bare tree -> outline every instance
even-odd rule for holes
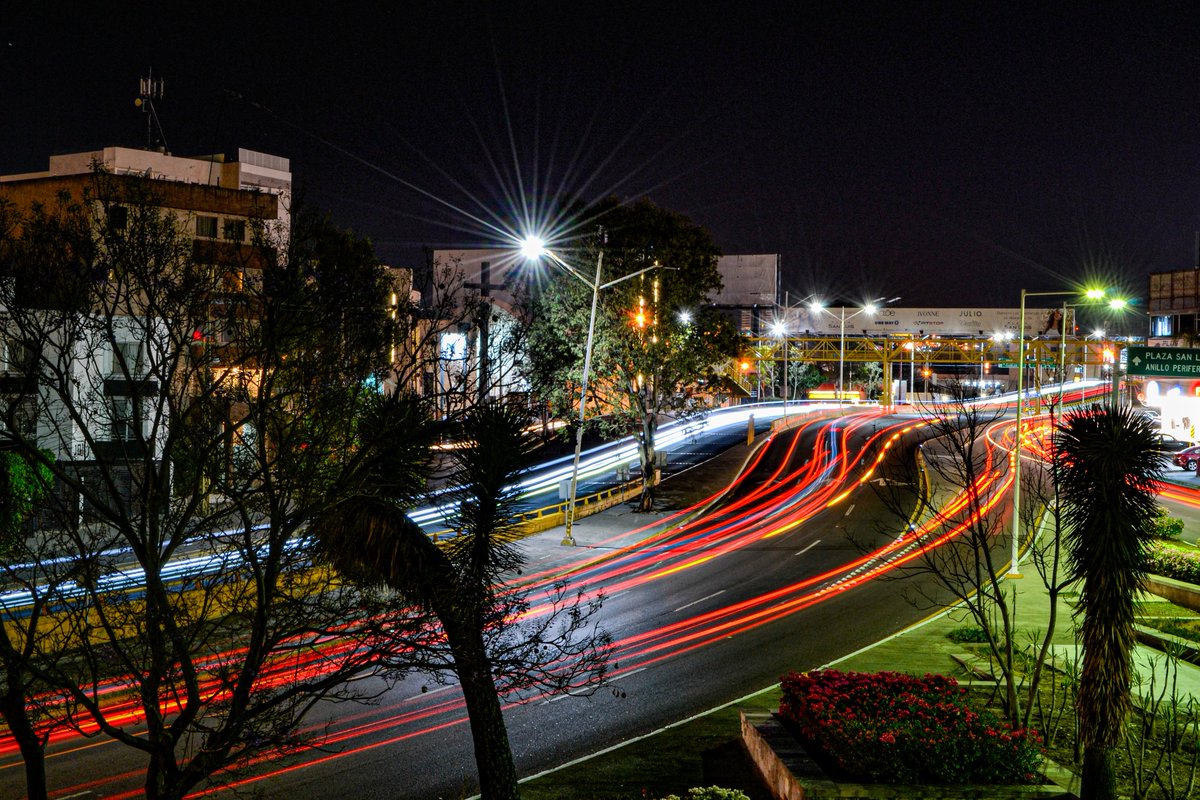
[[[932,589],[917,589],[913,601],[925,607],[946,608],[956,606],[965,609],[978,627],[999,670],[1006,714],[1015,727],[1024,725],[1021,679],[1018,670],[1014,599],[1008,595],[1004,567],[1007,562],[999,546],[1008,540],[1002,505],[998,502],[1004,487],[1002,463],[1008,452],[1002,448],[998,453],[988,440],[1004,411],[961,402],[925,407],[928,438],[917,448],[903,480],[893,481],[879,491],[885,503],[909,523],[907,546],[918,549],[922,556],[909,562],[904,572],[932,577]]]
[[[148,181],[99,173],[86,196],[20,211],[8,207],[0,235],[0,300],[6,312],[7,375],[2,390],[0,443],[53,475],[55,492],[38,510],[38,525],[1,561],[6,580],[27,590],[24,606],[5,605],[0,658],[28,699],[37,696],[32,733],[41,742],[55,724],[96,730],[145,757],[145,795],[172,799],[262,753],[309,746],[313,740],[299,723],[321,699],[369,699],[360,679],[396,662],[395,654],[422,639],[411,610],[397,610],[389,598],[314,568],[309,524],[333,502],[333,491],[365,445],[357,418],[387,369],[397,325],[388,307],[388,278],[365,241],[337,229],[320,215],[296,212],[288,245],[282,252],[266,242],[262,220],[250,215],[242,242],[194,241],[182,229],[192,218],[167,208]],[[133,704],[142,722],[132,726],[109,700],[115,696]],[[27,760],[40,754],[21,745]]]

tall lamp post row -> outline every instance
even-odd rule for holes
[[[888,305],[899,301],[901,297],[895,297],[888,299],[879,298],[865,304],[856,311],[847,316],[844,304],[839,310],[839,343],[839,371],[837,395],[839,402],[844,401],[844,366],[846,346],[846,323],[862,314],[872,316],[877,312],[880,305]],[[815,314],[823,312],[835,316],[832,311],[819,301],[814,301],[808,305]]]
[[[900,301],[900,296],[887,299],[879,298],[865,304],[851,314],[846,314],[847,308],[843,305],[836,314],[820,300],[813,300],[807,305],[814,314],[826,313],[839,320],[839,365],[836,397],[839,402],[844,401],[844,367],[846,347],[846,323],[862,314],[873,315],[877,312],[880,305],[886,305]],[[786,320],[786,310],[791,308],[785,301],[785,321],[776,323],[772,328],[773,334],[780,337],[784,347],[784,418],[786,422],[790,397],[790,386],[788,382],[788,348]]]
[[[598,252],[594,279],[590,279],[547,248],[544,241],[535,236],[527,236],[521,244],[521,254],[530,261],[538,261],[544,256],[565,272],[592,289],[592,297],[581,384],[579,415],[569,489],[569,498],[564,512],[565,532],[561,545],[574,546],[573,528],[586,408],[587,387],[593,348],[595,326],[600,291],[659,267],[657,263],[601,284],[602,277],[603,249]]]

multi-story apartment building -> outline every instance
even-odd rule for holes
[[[1147,311],[1149,315],[1148,345],[1153,346],[1190,346],[1200,339],[1200,268],[1185,269],[1152,273],[1149,278]]]
[[[149,366],[162,363],[164,332],[177,322],[134,302],[90,309],[68,327],[64,320],[39,332],[28,323],[38,318],[27,309],[56,308],[52,280],[26,279],[8,296],[11,307],[4,309],[4,376],[0,388],[10,402],[29,410],[18,417],[22,436],[32,438],[58,462],[75,470],[82,481],[99,480],[99,463],[109,465],[104,474],[117,476],[116,485],[103,488],[106,493],[126,494],[139,464],[155,460],[171,423],[148,409],[168,378]],[[261,267],[252,236],[256,225],[280,242],[287,236],[291,177],[288,159],[241,149],[235,162],[219,156],[185,158],[154,151],[114,147],[104,150],[51,157],[47,171],[0,176],[0,200],[19,210],[68,202],[79,204],[93,224],[117,234],[129,223],[134,204],[149,198],[191,238],[190,262],[211,265],[224,275],[212,300],[216,305],[238,294],[247,272]],[[220,370],[221,331],[197,329],[193,334],[216,370]],[[18,316],[26,322],[21,336],[12,331]],[[52,275],[57,266],[48,264],[45,270]],[[79,502],[64,495],[64,503]]]

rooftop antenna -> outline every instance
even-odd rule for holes
[[[139,96],[135,101],[135,106],[140,107],[146,116],[147,136],[147,149],[167,153],[167,143],[153,101],[162,99],[164,82],[162,78],[153,78],[151,69],[148,77],[140,78],[140,87]]]

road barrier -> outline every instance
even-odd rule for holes
[[[517,515],[505,538],[515,540],[563,525],[565,525],[565,514],[569,501],[564,501]],[[576,498],[574,519],[578,519],[598,513],[630,499],[641,493],[642,481],[638,479],[614,486],[593,494]],[[440,530],[429,535],[436,542],[446,538],[452,538],[457,534],[450,530]]]

